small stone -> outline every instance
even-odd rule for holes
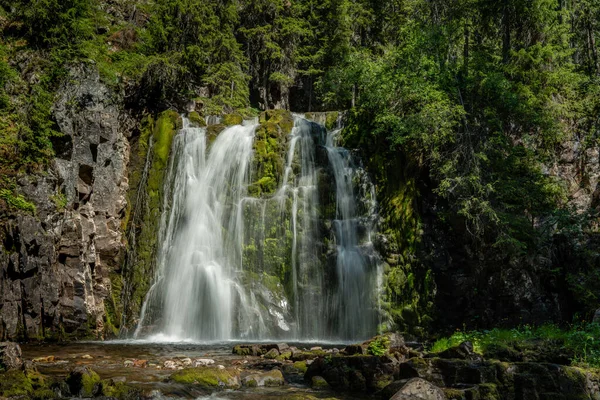
[[[91,355],[87,354],[83,355],[80,357],[83,359],[93,359],[93,357]]]
[[[54,356],[45,356],[41,357],[38,357],[33,359],[32,361],[38,363],[48,362],[52,362],[56,359],[55,358]]]
[[[323,348],[319,346],[314,346],[316,347],[313,347],[309,350],[312,351],[322,351],[323,349]]]
[[[127,367],[133,367],[134,365],[134,361],[132,360],[125,360],[124,362],[124,366]]]
[[[147,360],[134,360],[133,362],[133,366],[139,368],[144,368],[146,367],[148,363]]]
[[[227,369],[224,367],[226,366],[221,365],[218,365],[217,368],[221,370]]]
[[[207,359],[201,358],[203,359],[196,359],[194,362],[194,367],[205,366],[211,365],[215,363],[216,362],[212,359]]]

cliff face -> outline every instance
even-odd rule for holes
[[[101,336],[104,331],[105,300],[111,291],[109,274],[120,269],[124,252],[122,237],[122,221],[126,204],[125,196],[128,188],[127,175],[129,148],[127,137],[127,119],[123,113],[121,96],[100,82],[97,70],[91,65],[74,66],[58,94],[54,109],[54,117],[65,136],[50,169],[38,175],[22,177],[19,181],[21,191],[37,206],[36,216],[23,214],[11,216],[2,224],[0,251],[1,290],[0,295],[0,337],[31,339],[59,336],[63,337],[96,335]]]
[[[134,327],[154,272],[158,227],[162,210],[162,184],[172,138],[181,122],[177,113],[170,111],[136,122],[125,109],[123,95],[102,83],[95,66],[83,64],[72,67],[55,100],[53,116],[64,136],[55,145],[56,156],[50,168],[43,173],[20,177],[19,191],[36,205],[36,213],[11,213],[0,220],[0,339],[28,339],[84,337],[105,337]],[[432,192],[428,182],[413,171],[403,168],[401,154],[396,161],[359,151],[376,186],[380,213],[379,233],[373,240],[385,263],[384,291],[382,301],[386,325],[418,333],[455,326],[533,323],[549,320],[568,320],[594,298],[578,297],[566,288],[565,282],[573,282],[593,292],[598,280],[588,270],[595,268],[600,271],[600,259],[594,250],[600,241],[597,236],[583,236],[578,240],[558,235],[545,254],[516,262],[491,249],[473,249],[437,218],[441,202]],[[568,189],[569,203],[581,213],[600,207],[600,165],[598,147],[573,140],[563,143],[561,155],[555,164],[547,166],[547,173],[558,176]],[[330,127],[336,126],[338,113],[306,115]],[[257,195],[274,189],[264,185],[264,175],[255,179],[264,186],[253,185]],[[214,137],[226,125],[214,125],[207,130]],[[261,153],[258,148],[256,162],[262,162]],[[199,125],[205,122],[196,114]]]

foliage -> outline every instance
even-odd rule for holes
[[[390,344],[389,337],[385,336],[380,336],[374,340],[369,343],[367,350],[369,354],[376,356],[382,356],[386,354],[388,350]]]
[[[8,189],[0,189],[0,198],[4,200],[9,206],[15,209],[26,211],[35,214],[36,208],[34,204],[28,201],[20,194],[16,194],[12,191]]]
[[[571,361],[572,365],[600,368],[600,325],[596,323],[587,323],[583,322],[572,326],[567,329],[563,329],[555,325],[544,325],[535,327],[527,325],[511,329],[496,329],[481,331],[458,331],[449,337],[442,338],[433,343],[429,350],[433,353],[441,352],[451,347],[457,346],[464,341],[468,341],[472,343],[476,352],[484,354],[493,346],[518,347],[526,346],[527,342],[540,341],[548,346],[555,344],[568,351],[573,355]]]

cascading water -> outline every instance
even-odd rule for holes
[[[184,127],[175,138],[166,181],[164,208],[159,235],[158,270],[155,282],[146,298],[135,337],[151,333],[151,340],[199,340],[203,341],[237,339],[353,340],[365,338],[375,333],[377,324],[376,302],[377,264],[368,235],[370,227],[361,222],[361,215],[374,210],[358,210],[354,180],[359,176],[348,152],[335,144],[336,131],[326,135],[324,127],[296,116],[278,186],[273,195],[249,195],[253,173],[253,152],[255,148],[256,123],[227,128],[209,145],[204,128],[192,128],[184,118]]]

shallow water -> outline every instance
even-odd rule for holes
[[[246,360],[242,376],[249,373],[256,364],[255,370],[264,368],[264,363],[270,361],[255,357],[245,358],[232,354],[232,348],[237,342],[230,342],[214,344],[184,343],[155,343],[144,341],[121,341],[91,342],[77,342],[62,344],[22,344],[23,358],[29,360],[43,357],[54,356],[54,361],[33,362],[41,373],[63,380],[73,368],[80,365],[88,366],[97,372],[102,379],[112,379],[116,381],[124,381],[131,385],[139,388],[151,398],[204,399],[278,399],[294,394],[305,394],[321,398],[335,398],[344,400],[367,399],[371,397],[348,395],[344,395],[330,391],[314,391],[304,384],[301,376],[286,377],[287,384],[281,387],[271,388],[243,388],[238,390],[213,392],[171,382],[167,378],[175,371],[149,366],[144,368],[136,367],[126,367],[123,363],[127,360],[146,360],[161,367],[165,361],[181,358],[209,358],[214,360],[216,365],[223,365],[227,367],[238,366]],[[315,343],[289,343],[300,348],[311,348]],[[333,343],[321,344],[323,348],[344,347]]]

